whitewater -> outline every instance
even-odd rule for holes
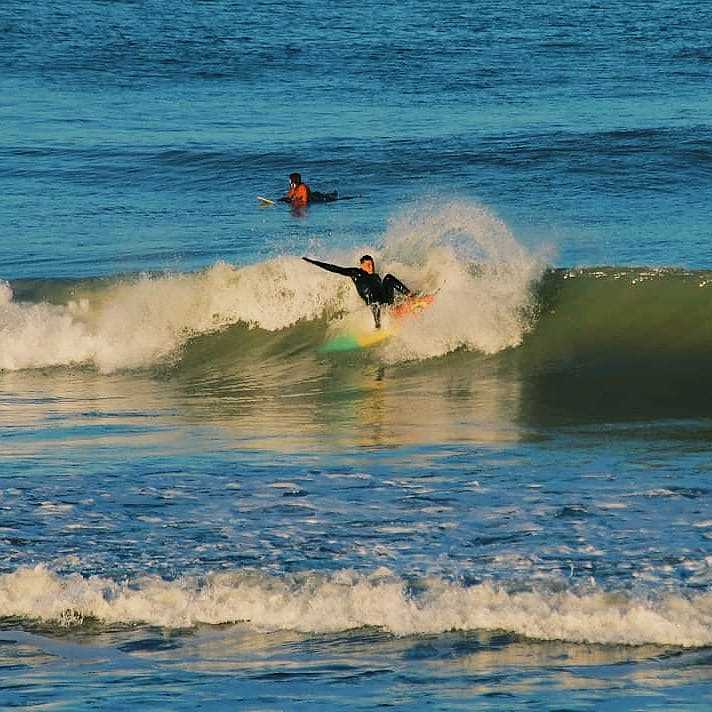
[[[0,579],[0,607],[1,615],[43,620],[74,628],[89,619],[126,625],[140,623],[180,629],[203,624],[243,623],[263,631],[290,630],[312,633],[337,632],[373,626],[400,636],[474,630],[505,631],[535,639],[600,644],[705,647],[712,644],[712,600],[708,593],[691,598],[669,595],[658,602],[596,591],[582,594],[570,590],[548,594],[536,591],[511,593],[487,583],[467,587],[431,578],[419,585],[416,595],[407,594],[411,587],[384,569],[365,576],[346,570],[330,577],[313,575],[279,579],[254,572],[213,574],[199,581],[188,578],[174,583],[148,576],[141,581],[118,584],[110,579],[56,576],[41,566],[5,575]]]

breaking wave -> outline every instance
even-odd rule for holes
[[[369,315],[348,280],[317,269],[295,256],[284,256],[241,268],[221,262],[197,274],[140,275],[123,279],[67,283],[61,288],[48,284],[15,285],[15,298],[10,284],[3,283],[0,293],[0,370],[89,365],[103,372],[152,367],[163,362],[180,360],[181,349],[194,337],[240,327],[272,333],[297,328],[305,322],[323,319],[336,330],[345,313],[368,323]],[[439,294],[435,304],[422,319],[412,321],[381,354],[390,362],[439,356],[461,347],[491,354],[520,343],[528,324],[532,281],[542,273],[542,262],[519,245],[504,224],[484,209],[461,201],[433,211],[407,212],[395,220],[386,234],[383,251],[373,250],[381,273],[394,272],[414,290]],[[356,264],[360,250],[349,253],[318,255],[343,264]]]
[[[515,353],[516,367],[531,371],[576,373],[620,369],[705,373],[712,349],[712,271],[607,267],[578,269],[546,268],[544,258],[520,245],[503,222],[482,207],[461,201],[443,206],[405,210],[390,222],[381,250],[366,246],[346,252],[312,255],[338,264],[355,264],[365,248],[375,255],[380,273],[393,272],[415,291],[437,294],[432,306],[416,317],[403,320],[395,335],[367,355],[386,364],[426,360],[458,351],[488,356]],[[146,274],[104,280],[0,282],[0,371],[85,366],[106,374],[120,370],[178,367],[199,336],[202,359],[227,355],[244,363],[263,360],[266,348],[274,359],[289,363],[296,342],[315,353],[328,337],[353,327],[371,328],[372,319],[349,280],[316,268],[293,255],[286,255],[244,267],[220,263],[195,274]]]
[[[244,623],[261,630],[295,630],[303,632],[334,632],[373,626],[396,635],[434,634],[454,630],[502,630],[535,639],[602,644],[644,645],[649,644],[701,647],[712,645],[712,594],[688,596],[674,594],[646,597],[625,593],[528,590],[511,591],[489,582],[468,586],[433,577],[410,583],[383,569],[367,576],[347,569],[327,576],[313,573],[276,576],[249,570],[188,577],[171,582],[152,575],[121,583],[100,576],[83,577],[78,574],[63,577],[42,566],[21,569],[0,576],[0,616],[45,621],[63,625],[78,625],[88,618],[115,625],[142,623],[172,628],[208,624]]]

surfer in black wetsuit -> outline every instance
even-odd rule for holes
[[[360,267],[343,267],[303,257],[304,260],[321,268],[331,272],[350,277],[354,284],[359,295],[371,309],[373,314],[376,328],[381,328],[381,304],[393,304],[397,292],[405,296],[411,295],[411,291],[401,282],[391,274],[387,274],[382,280],[375,270],[375,264],[373,258],[369,255],[363,255],[360,260]]]

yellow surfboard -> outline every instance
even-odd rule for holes
[[[328,340],[319,350],[326,353],[349,351],[364,349],[378,345],[388,339],[394,333],[389,329],[386,328],[376,329],[375,328],[367,331],[351,331],[340,334]]]
[[[350,329],[329,339],[319,350],[327,353],[349,351],[370,348],[381,344],[398,331],[398,322],[407,317],[421,312],[432,304],[435,295],[413,295],[388,310],[392,318],[390,327],[363,329]]]

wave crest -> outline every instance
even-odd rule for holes
[[[409,321],[388,348],[387,353],[391,361],[438,356],[460,348],[491,354],[519,345],[532,323],[534,308],[531,286],[544,274],[545,256],[533,254],[518,242],[505,223],[484,207],[464,201],[453,200],[445,204],[433,205],[406,211],[392,221],[386,236],[385,254],[408,264],[416,264],[425,284],[438,293],[435,303],[420,319]]]
[[[347,569],[328,575],[312,573],[279,577],[251,571],[211,574],[203,578],[187,577],[171,582],[151,575],[132,582],[118,583],[102,577],[60,576],[39,565],[0,576],[0,615],[51,621],[72,626],[88,617],[109,623],[143,623],[171,627],[242,622],[262,630],[295,630],[305,632],[335,632],[373,625],[396,635],[436,634],[452,630],[503,630],[535,639],[604,644],[644,645],[649,644],[701,647],[712,645],[712,594],[690,597],[670,594],[656,598],[638,597],[624,593],[557,591],[514,591],[489,583],[466,586],[433,577],[418,582],[417,589],[384,569],[367,576]]]

